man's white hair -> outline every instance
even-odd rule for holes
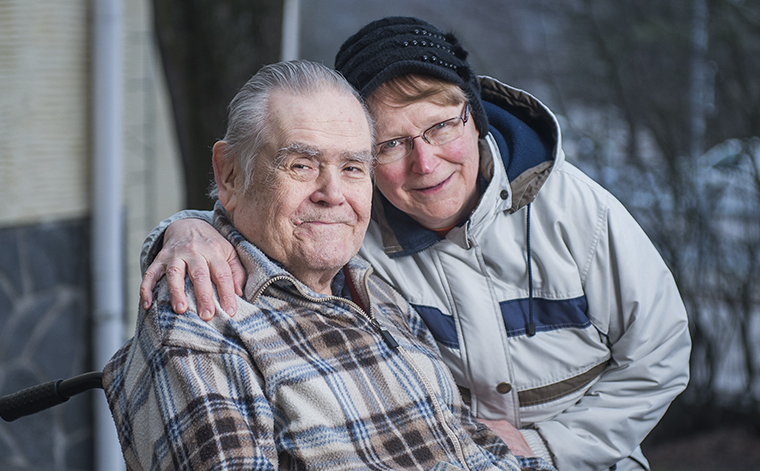
[[[264,66],[243,86],[233,99],[228,107],[228,122],[226,134],[222,140],[227,143],[222,154],[223,159],[236,159],[245,176],[244,191],[248,191],[251,181],[256,157],[262,148],[274,137],[270,128],[270,98],[274,91],[284,91],[299,96],[306,96],[329,90],[353,95],[361,105],[368,120],[372,143],[376,142],[374,122],[358,93],[345,79],[341,74],[321,64],[302,60],[275,63]],[[209,195],[214,199],[219,195],[216,185],[212,183]]]

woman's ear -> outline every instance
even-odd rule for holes
[[[224,208],[228,211],[233,211],[236,205],[238,195],[242,190],[243,183],[237,163],[237,159],[233,158],[225,157],[225,151],[228,145],[225,141],[217,141],[213,147],[212,162],[215,181],[217,187],[219,200]]]

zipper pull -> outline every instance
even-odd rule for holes
[[[373,323],[380,333],[388,347],[392,350],[395,350],[399,348],[399,344],[388,330],[381,326],[379,322],[375,319],[373,319]]]
[[[384,339],[387,345],[393,350],[394,350],[398,349],[399,345],[395,339],[389,331],[381,327],[380,332]]]

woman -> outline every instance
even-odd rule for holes
[[[414,305],[429,327],[473,412],[500,433],[509,445],[551,460],[558,469],[650,469],[638,446],[687,383],[690,343],[685,310],[670,272],[639,226],[615,198],[563,159],[560,128],[552,112],[533,97],[490,78],[475,76],[466,60],[467,54],[455,37],[415,18],[390,17],[370,23],[344,43],[336,57],[336,68],[360,91],[377,123],[377,164],[373,219],[360,253]],[[222,306],[230,307],[242,274],[224,240],[197,243],[194,233],[210,239],[215,234],[200,221],[186,219],[205,215],[186,211],[166,221],[146,240],[147,260],[161,247],[157,242],[168,224],[175,221],[164,236],[165,248],[147,272],[140,291],[144,302],[150,302],[152,283],[166,272],[174,288],[177,312],[183,311],[185,263],[193,283],[207,294],[198,299],[203,318],[211,317],[210,276],[218,284]]]

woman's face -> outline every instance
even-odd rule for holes
[[[395,162],[377,165],[375,170],[377,187],[390,202],[428,229],[440,229],[455,225],[471,212],[478,203],[477,180],[479,166],[478,131],[471,117],[464,126],[464,133],[460,138],[441,146],[434,146],[419,138],[414,139],[414,148],[408,156]],[[464,104],[446,106],[427,101],[397,106],[376,101],[371,104],[371,111],[377,123],[377,143],[397,138],[418,135],[437,123],[462,115]]]

